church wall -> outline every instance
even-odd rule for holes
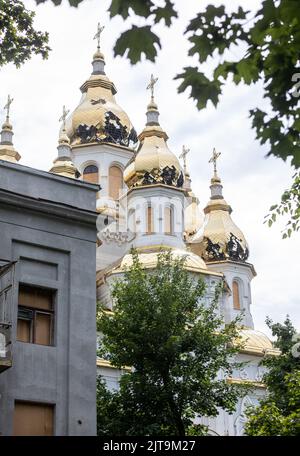
[[[127,206],[128,210],[135,209],[135,232],[136,236],[132,243],[132,247],[144,247],[156,245],[168,245],[169,247],[184,248],[183,234],[184,228],[184,195],[182,191],[164,186],[150,186],[141,188],[128,193],[127,200]],[[164,227],[165,223],[164,216],[164,209],[171,206],[173,209],[173,232],[167,236]],[[151,206],[153,221],[153,233],[147,233],[147,208]]]
[[[109,196],[109,168],[113,165],[117,165],[123,170],[125,166],[134,153],[131,149],[110,145],[100,144],[98,145],[90,145],[73,148],[72,153],[73,160],[78,169],[82,173],[85,167],[90,164],[94,164],[98,166],[99,172],[99,182],[101,186],[100,198]],[[99,201],[97,205],[101,204]]]
[[[253,265],[228,262],[216,262],[207,264],[210,270],[212,270],[224,273],[226,281],[231,289],[231,295],[227,295],[226,300],[223,301],[223,311],[226,322],[231,321],[243,311],[245,312],[245,316],[243,318],[243,324],[248,327],[254,328],[253,320],[251,312],[251,281],[253,277],[252,266]],[[232,286],[234,280],[236,280],[239,286],[239,293],[241,310],[234,309],[233,299]]]
[[[102,213],[97,216],[97,222],[98,238],[101,243],[97,248],[97,271],[102,270],[112,265],[124,255],[128,250],[128,241],[133,237],[131,233],[127,231],[127,221],[126,214],[122,218],[120,215],[121,210],[119,213],[119,217],[116,221],[113,217],[109,217]]]

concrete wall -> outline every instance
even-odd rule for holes
[[[19,165],[0,161],[0,258],[8,260],[17,260],[16,273],[16,282],[12,302],[13,309],[12,336],[13,366],[0,375],[0,434],[5,435],[12,435],[14,402],[18,400],[55,404],[55,435],[94,435],[96,431],[96,406],[95,401],[96,383],[96,343],[95,310],[96,297],[95,282],[96,260],[95,256],[96,224],[95,206],[97,186],[35,170]],[[18,282],[49,288],[55,291],[55,317],[54,346],[45,346],[20,342],[16,341],[16,328],[18,305]]]

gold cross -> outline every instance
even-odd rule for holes
[[[187,155],[190,151],[189,147],[188,149],[184,144],[182,147],[182,152],[179,157],[180,158],[182,158],[184,163],[184,172],[186,175],[187,170],[186,161],[186,157]]]
[[[216,151],[215,147],[213,150],[213,154],[209,161],[209,163],[213,163],[214,169],[214,175],[217,176],[217,168],[216,166],[218,157],[221,155],[221,152],[216,152]]]
[[[14,99],[9,96],[11,95],[8,95],[7,102],[5,106],[4,107],[5,111],[6,109],[6,117],[7,121],[9,120],[10,108],[11,103],[12,105],[13,100]]]
[[[100,40],[101,34],[103,31],[105,27],[106,26],[102,26],[101,27],[100,22],[98,22],[97,29],[97,33],[95,35],[93,39],[97,39],[97,48],[99,52],[100,50]]]
[[[154,78],[153,74],[151,74],[150,83],[148,84],[146,89],[148,90],[149,88],[151,91],[151,99],[153,102],[154,98],[154,86],[158,80],[158,78]]]
[[[59,120],[59,122],[63,122],[63,130],[65,130],[66,124],[66,118],[69,112],[70,111],[66,109],[65,104],[63,107],[63,112]]]

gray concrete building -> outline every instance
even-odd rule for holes
[[[96,269],[96,214],[95,210],[98,185],[30,168],[14,162],[0,160],[0,366],[0,435],[96,435],[96,329],[95,317],[96,295],[95,279]]]

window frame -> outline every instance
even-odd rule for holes
[[[243,306],[242,308],[241,291],[241,285],[240,281],[236,278],[235,277],[232,281],[232,291],[233,305],[233,309],[237,311],[238,311],[242,310]],[[238,306],[236,306],[235,296],[237,296],[238,302]],[[236,284],[236,295],[234,289],[234,288],[234,284]]]
[[[18,291],[18,305],[17,320],[16,339],[18,342],[34,344],[37,345],[50,347],[51,346],[55,346],[55,307],[55,298],[56,290],[48,289],[50,288],[38,287],[33,285],[20,283]],[[51,296],[51,305],[52,309],[47,309],[36,307],[26,306],[19,303],[19,299],[20,287],[31,287],[34,290],[41,290],[48,291]],[[39,314],[46,315],[50,317],[50,329],[49,327],[50,343],[48,344],[43,344],[36,342],[37,315]],[[21,320],[30,321],[30,336],[29,341],[23,341],[18,339],[18,321]],[[31,316],[27,318],[20,316],[20,312],[28,313],[28,315],[30,311]]]
[[[120,196],[124,187],[124,172],[122,168],[119,164],[113,163],[111,163],[108,170],[108,195],[111,199],[115,200],[119,200]],[[112,168],[116,168],[120,173],[121,174],[117,177],[120,178],[120,185],[117,191],[117,195],[113,195],[113,194],[112,190],[116,190],[112,184],[112,180],[116,178],[116,176],[113,176],[111,173]]]
[[[154,226],[154,212],[153,207],[150,203],[146,205],[146,235],[151,235],[155,233]],[[149,216],[150,213],[150,218]]]
[[[174,213],[175,213],[173,204],[169,204],[164,206],[164,215],[163,219],[164,225],[164,234],[167,235],[171,236],[174,235]],[[168,210],[168,215],[169,219],[168,221],[169,231],[167,231],[167,226],[166,213]]]
[[[82,172],[82,180],[85,182],[93,183],[95,184],[99,184],[99,168],[97,164],[95,163],[89,163],[84,166]],[[87,179],[84,177],[89,175],[97,175],[97,177],[96,182]],[[97,171],[86,173],[86,169],[88,169],[89,168],[95,168]]]
[[[57,403],[49,402],[43,402],[32,400],[26,400],[17,398],[14,400],[13,419],[13,436],[15,436],[15,419],[16,415],[15,414],[18,407],[23,405],[24,406],[43,407],[45,412],[46,409],[51,410],[51,428],[50,428],[52,432],[49,434],[43,434],[39,435],[42,437],[46,436],[50,436],[52,437],[56,435],[56,421]],[[22,434],[22,436],[29,436],[26,434]]]

